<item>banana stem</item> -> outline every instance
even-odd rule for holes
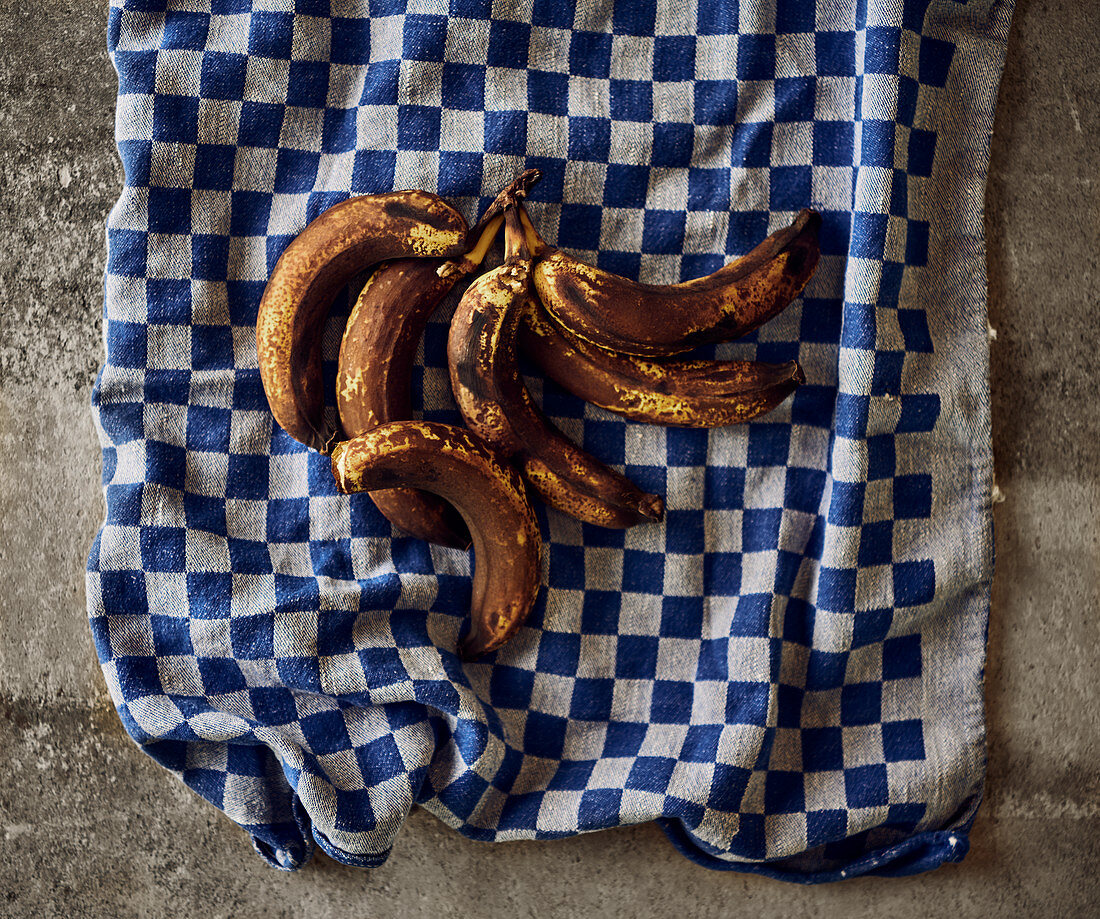
[[[537,259],[551,248],[542,238],[535,228],[525,208],[520,202],[517,208],[519,218],[529,254],[532,259]]]
[[[439,277],[445,279],[453,278],[456,283],[459,279],[473,273],[482,263],[493,243],[504,221],[504,216],[499,216],[489,221],[481,230],[481,234],[470,250],[460,258],[446,261],[441,264],[436,272]]]
[[[506,261],[513,258],[530,258],[526,235],[522,226],[519,214],[520,207],[517,203],[517,206],[508,208],[505,217],[505,250],[504,255]]]
[[[464,257],[463,261],[475,267],[482,263],[493,243],[505,218],[498,215],[487,223],[476,243]]]
[[[438,267],[437,274],[442,278],[455,277],[455,281],[474,272],[484,260],[504,221],[504,213],[515,208],[542,177],[541,171],[530,168],[522,173],[499,193],[483,214],[480,220],[467,234],[468,251],[461,258],[448,260]]]
[[[541,180],[543,174],[537,169],[529,169],[522,173],[499,193],[483,214],[479,222],[470,232],[470,238],[480,237],[486,226],[498,216],[502,216],[507,208],[514,206],[527,196],[531,188]]]

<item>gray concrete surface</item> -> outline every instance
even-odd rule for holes
[[[997,474],[1006,500],[996,511],[997,570],[989,638],[987,689],[990,746],[987,796],[972,833],[972,852],[963,863],[905,880],[864,879],[813,889],[699,869],[677,855],[652,825],[553,842],[489,846],[466,841],[421,812],[413,815],[387,865],[369,872],[344,868],[319,855],[305,871],[289,876],[263,866],[239,829],[160,770],[128,741],[109,704],[84,621],[83,564],[102,513],[98,448],[88,408],[91,384],[102,357],[100,317],[104,220],[121,184],[113,137],[114,75],[105,52],[104,5],[62,0],[20,5],[4,0],[0,20],[0,64],[3,167],[0,171],[0,295],[0,856],[0,915],[18,917],[314,916],[725,916],[1080,916],[1100,913],[1100,641],[1100,407],[1097,400],[1100,218],[1100,48],[1096,0],[1019,1],[999,103],[987,207]]]

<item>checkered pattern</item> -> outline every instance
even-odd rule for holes
[[[125,727],[149,754],[247,830],[261,855],[283,869],[303,865],[315,843],[346,864],[379,865],[414,803],[475,840],[543,839],[657,819],[680,850],[700,863],[804,881],[921,870],[963,855],[984,767],[980,684],[991,560],[984,284],[980,205],[986,141],[1011,4],[842,2],[561,4],[542,0],[374,0],[370,3],[112,0],[108,42],[120,77],[116,131],[127,182],[108,224],[106,360],[93,399],[102,435],[107,518],[88,559],[88,612],[103,671]],[[611,532],[538,508],[546,544],[541,599],[519,637],[487,660],[463,666],[453,652],[470,602],[470,555],[395,536],[366,496],[338,496],[326,461],[274,426],[259,380],[254,336],[257,305],[278,255],[313,216],[350,195],[413,187],[439,191],[473,219],[506,182],[528,166],[543,170],[529,210],[547,238],[604,268],[660,284],[708,274],[810,205],[824,214],[821,267],[802,299],[754,335],[702,354],[803,363],[809,381],[782,408],[750,425],[707,432],[627,424],[533,375],[534,395],[568,435],[668,502],[665,523]],[[412,390],[423,418],[458,421],[444,366],[448,310],[428,327]],[[324,343],[330,388],[340,331],[335,322]]]

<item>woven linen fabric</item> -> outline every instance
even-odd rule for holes
[[[383,863],[414,803],[473,840],[549,839],[620,825],[657,820],[680,852],[701,864],[805,882],[920,871],[964,856],[985,766],[982,680],[992,561],[990,416],[982,206],[993,112],[1012,2],[657,2],[214,0],[208,3],[111,0],[108,43],[118,74],[117,139],[126,182],[107,224],[106,359],[94,391],[107,511],[87,564],[88,613],[103,671],[123,724],[143,750],[245,829],[271,865],[299,868],[319,845],[339,861],[364,867]],[[515,640],[477,663],[460,663],[454,650],[471,601],[471,555],[396,535],[366,495],[337,494],[327,458],[296,443],[273,422],[256,369],[255,324],[259,300],[278,255],[314,216],[351,195],[414,187],[440,192],[472,222],[502,187],[529,166],[543,171],[528,208],[546,239],[601,267],[648,282],[669,283],[708,274],[811,205],[823,214],[821,265],[802,298],[754,334],[700,355],[803,363],[808,382],[774,413],[741,426],[705,431],[630,424],[530,375],[534,396],[568,436],[668,502],[665,521],[621,531],[593,527],[537,505],[545,542],[540,600]],[[457,423],[444,347],[453,297],[429,325],[412,385],[418,415]],[[330,388],[347,295],[337,302],[324,346]]]

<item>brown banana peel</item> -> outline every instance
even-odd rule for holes
[[[547,377],[583,400],[637,422],[669,426],[709,428],[743,423],[774,409],[806,380],[798,361],[774,364],[755,361],[663,360],[609,351],[569,334],[533,299],[524,308],[520,332],[520,349]]]
[[[430,317],[454,288],[479,268],[503,223],[503,209],[523,197],[542,176],[537,170],[527,170],[502,191],[468,235],[468,249],[459,259],[403,258],[380,265],[360,293],[349,316],[340,347],[336,388],[337,406],[342,429],[347,437],[352,438],[386,422],[412,418],[410,383],[417,347]],[[407,488],[371,492],[371,497],[382,514],[401,532],[442,545],[463,548],[470,546],[470,536],[460,515],[437,495]]]
[[[438,423],[406,420],[389,422],[333,447],[331,462],[338,489],[345,493],[409,487],[430,491],[454,506],[464,519],[472,536],[475,566],[472,588],[470,629],[460,648],[460,655],[468,661],[500,647],[522,626],[536,601],[540,582],[541,533],[519,474],[499,458],[495,452],[466,429]]]
[[[547,504],[586,522],[607,527],[625,527],[661,519],[665,505],[660,497],[643,492],[629,480],[571,442],[536,407],[520,373],[516,345],[521,315],[531,294],[531,263],[515,208],[506,215],[506,263],[474,280],[462,298],[453,317],[448,342],[448,357],[452,386],[462,417],[471,430],[521,467],[525,477]]]
[[[786,308],[804,289],[819,262],[818,232],[822,217],[815,211],[805,208],[789,226],[772,234],[747,254],[706,277],[671,285],[641,284],[587,264],[542,242],[524,213],[525,231],[537,250],[534,284],[543,305],[563,327],[579,338],[613,351],[653,356],[668,356],[682,353],[700,345],[733,340],[751,332]]]
[[[359,272],[376,263],[401,257],[446,258],[461,257],[468,249],[468,228],[462,215],[438,196],[424,191],[401,191],[355,197],[329,208],[310,223],[283,252],[269,280],[259,306],[256,332],[258,359],[262,382],[274,417],[289,435],[315,450],[326,451],[335,433],[325,424],[320,340],[328,312],[338,292]]]

